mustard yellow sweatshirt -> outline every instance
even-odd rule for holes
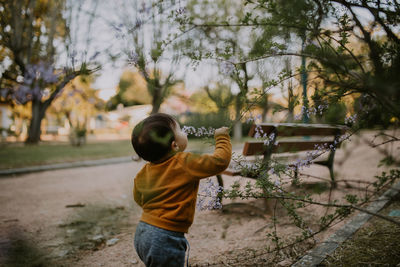
[[[200,179],[212,176],[220,173],[226,169],[230,163],[232,150],[229,135],[220,135],[216,137],[216,146],[213,155],[197,155],[192,153],[180,152],[163,162],[157,164],[153,163],[147,163],[139,172],[134,180],[134,187],[133,192],[136,203],[142,207],[143,211],[141,218],[142,221],[160,228],[173,231],[186,233],[193,222]]]

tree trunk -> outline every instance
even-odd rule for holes
[[[265,97],[265,103],[263,100],[262,113],[262,119],[261,117],[262,123],[266,122],[267,117],[267,113],[268,113],[270,107],[269,106],[269,95],[267,94],[263,97]]]
[[[159,112],[160,106],[159,104],[153,104],[153,105],[152,109],[151,114],[155,114]]]
[[[158,113],[162,102],[161,97],[161,89],[157,88],[154,91],[152,102],[152,109],[151,114],[155,114]]]
[[[261,117],[262,123],[265,123],[267,119],[267,115],[269,108],[268,106],[264,106],[262,112],[262,119]]]
[[[242,108],[241,98],[240,94],[239,94],[236,99],[236,106],[235,104],[236,110],[236,116],[234,126],[234,130],[233,137],[235,141],[240,141],[242,137],[242,127],[241,116],[240,112]]]
[[[41,102],[37,100],[33,100],[32,103],[32,115],[28,132],[28,136],[26,142],[27,143],[33,144],[37,144],[40,140],[41,132],[41,123],[45,113],[45,109]]]
[[[239,119],[239,121],[236,121],[234,125],[234,140],[236,141],[240,141],[242,137],[242,123]]]

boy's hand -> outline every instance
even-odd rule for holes
[[[214,135],[215,137],[219,135],[229,135],[229,128],[227,127],[222,127],[217,129],[216,129],[214,133]]]

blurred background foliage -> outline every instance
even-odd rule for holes
[[[147,92],[146,82],[138,72],[126,71],[121,75],[117,88],[117,91],[115,95],[108,100],[106,109],[111,110],[115,110],[120,103],[124,106],[129,106],[145,104],[150,104],[152,98],[148,91]]]
[[[151,113],[162,111],[181,117],[181,121],[193,126],[217,127],[227,123],[231,127],[236,140],[246,134],[247,120],[252,117],[258,122],[305,122],[304,113],[310,113],[309,123],[349,124],[349,118],[357,114],[357,121],[350,124],[362,128],[385,128],[397,125],[400,117],[400,82],[398,78],[400,71],[400,44],[398,27],[400,20],[400,4],[392,1],[379,4],[369,1],[325,0],[273,1],[251,0],[235,2],[225,0],[209,1],[204,0],[168,1],[122,1],[117,5],[95,0],[86,2],[74,1],[9,1],[1,0],[0,56],[1,60],[0,93],[0,104],[10,111],[11,125],[1,126],[2,132],[18,136],[25,131],[27,143],[37,143],[47,127],[54,121],[61,127],[67,122],[73,131],[86,134],[92,132],[90,120],[100,119],[99,126],[109,112],[123,113],[112,126],[116,132],[125,127],[132,127],[138,120],[132,117],[140,111],[131,109],[134,114],[125,114],[121,110],[148,105]],[[113,95],[108,100],[101,99],[94,85],[99,77],[107,74],[99,69],[111,62],[123,69]],[[102,49],[95,37],[100,35],[99,30],[113,42]],[[197,87],[192,88],[190,79],[197,80]],[[187,74],[197,68],[196,74]]]

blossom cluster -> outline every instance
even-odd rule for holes
[[[316,114],[322,115],[324,110],[325,110],[329,107],[326,105],[318,105],[317,107],[313,107],[307,108],[304,106],[302,106],[300,114],[296,115],[294,118],[295,120],[299,120],[303,117],[304,113],[309,119],[311,116],[312,115],[318,115]]]
[[[261,167],[259,163],[257,162],[249,162],[245,160],[241,159],[237,158],[239,159],[234,159],[235,164],[233,164],[233,169],[234,169],[238,171],[239,170],[244,174],[255,174],[259,172]]]
[[[314,159],[315,159],[327,151],[335,151],[337,147],[340,143],[341,142],[349,137],[349,135],[345,134],[334,140],[333,143],[328,145],[328,143],[320,144],[321,145],[316,144],[313,151],[308,151],[306,154],[306,158],[304,159],[298,159],[292,166],[288,166],[288,169],[291,170],[300,169],[304,167],[309,167]]]
[[[251,115],[246,121],[246,123],[250,123],[254,122],[258,120],[261,120],[262,119],[262,115],[259,115],[255,116]]]
[[[46,63],[42,61],[36,64],[30,64],[26,66],[25,76],[21,78],[23,84],[19,84],[14,90],[13,98],[20,103],[25,103],[33,99],[41,100],[45,96],[46,92],[44,89],[46,87],[57,82],[61,73],[56,73],[52,65]]]
[[[287,166],[287,169],[290,170],[296,170],[296,171],[303,168],[304,167],[310,167],[310,166],[312,162],[315,158],[313,155],[313,153],[307,153],[307,157],[304,159],[298,159],[293,165]]]
[[[282,188],[282,184],[280,180],[275,180],[274,184],[274,188],[275,188],[277,192],[281,193],[283,192]]]
[[[186,7],[179,7],[179,8],[175,10],[175,12],[177,16],[181,16],[186,13]]]
[[[354,124],[356,122],[357,118],[357,114],[355,114],[353,115],[347,116],[344,121],[346,125],[350,124]]]
[[[6,99],[9,94],[12,90],[9,88],[0,88],[0,98],[2,98]]]
[[[220,69],[221,73],[228,76],[232,75],[235,70],[235,66],[231,63],[226,61],[223,61],[220,65]]]
[[[196,205],[199,210],[207,210],[220,209],[222,208],[221,199],[219,195],[223,190],[222,186],[216,185],[210,178],[205,181],[205,182],[200,184],[200,188],[199,190],[198,197]]]
[[[277,142],[275,137],[275,133],[271,133],[270,135],[267,135],[267,133],[265,133],[260,125],[257,125],[255,129],[255,133],[254,137],[257,139],[263,139],[264,145],[268,146],[269,145],[273,142],[274,142],[274,145],[277,145]]]
[[[197,137],[205,136],[209,137],[214,135],[215,129],[211,127],[206,128],[204,127],[196,128],[192,126],[183,126],[182,131],[188,135],[193,135]]]
[[[24,83],[27,84],[33,84],[35,80],[37,80],[41,79],[46,83],[54,83],[58,81],[58,79],[59,75],[55,74],[54,68],[49,64],[47,64],[41,61],[37,64],[31,64],[27,65],[26,70],[26,74],[24,78]]]
[[[128,56],[128,64],[135,66],[138,66],[139,60],[139,56],[135,51],[131,51]]]

